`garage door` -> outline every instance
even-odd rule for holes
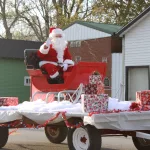
[[[149,89],[149,83],[148,72],[148,68],[129,68],[128,75],[128,100],[135,100],[136,98],[136,91],[147,90]]]

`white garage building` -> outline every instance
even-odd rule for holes
[[[123,99],[128,100],[135,100],[136,96],[136,91],[145,90],[146,90],[150,89],[150,7],[149,7],[139,15],[120,30],[117,34],[118,35],[122,37],[122,41],[123,49],[122,47],[123,63],[123,69],[122,71],[123,75],[122,82],[125,86],[124,90]]]

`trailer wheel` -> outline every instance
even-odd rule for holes
[[[150,150],[150,140],[136,137],[132,137],[133,142],[134,144],[137,149],[138,150]]]
[[[68,129],[68,136],[67,138],[69,150],[100,150],[101,148],[101,136],[99,130],[92,126],[88,125],[87,126],[78,128],[70,129]]]
[[[4,127],[0,127],[0,148],[4,147],[6,145],[8,138],[8,128]]]
[[[59,144],[65,140],[67,136],[68,130],[66,126],[61,127],[63,126],[46,126],[45,128],[45,132],[46,136],[51,143],[54,143]]]

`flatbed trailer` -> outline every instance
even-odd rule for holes
[[[102,138],[104,136],[131,136],[135,147],[139,150],[150,150],[150,111],[145,111],[137,112],[139,111],[127,112],[110,113],[92,114],[91,116],[87,113],[77,113],[57,112],[53,113],[43,112],[33,112],[21,111],[23,112],[13,111],[9,110],[4,112],[0,117],[1,121],[3,116],[4,123],[1,122],[0,127],[0,148],[4,147],[7,142],[9,135],[9,129],[16,128],[39,128],[44,127],[46,136],[50,142],[58,144],[65,140],[66,136],[67,138],[69,150],[101,150]],[[6,122],[10,119],[11,121]]]

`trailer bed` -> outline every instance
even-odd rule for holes
[[[137,112],[139,111],[129,112],[125,111],[125,112],[114,113],[110,113],[94,114],[91,116],[87,113],[65,112],[60,112],[60,114],[54,120],[49,122],[49,124],[54,124],[65,120],[63,119],[62,114],[63,113],[65,113],[65,116],[68,118],[66,119],[73,118],[78,118],[76,117],[83,119],[84,126],[85,125],[89,125],[87,124],[94,126],[98,129],[109,129],[123,131],[143,130],[150,130],[150,111],[145,111]],[[24,117],[28,118],[34,122],[41,125],[43,124],[50,119],[54,117],[59,113],[57,112],[51,112],[53,113],[47,112],[36,112],[22,111],[12,110],[8,110],[6,111],[0,111],[0,124],[5,123],[17,120],[21,120]]]
[[[32,112],[28,111],[8,110],[0,111],[0,130],[1,136],[0,147],[4,147],[7,142],[8,138],[8,132],[9,128],[37,128],[44,127],[46,136],[50,142],[55,143],[60,143],[66,139],[67,136],[69,149],[72,150],[72,146],[77,150],[81,150],[85,148],[84,150],[93,150],[101,149],[101,138],[103,135],[108,136],[111,134],[115,136],[115,135],[128,136],[132,136],[133,142],[137,149],[142,148],[142,150],[146,147],[146,150],[150,149],[150,111],[146,111],[138,112],[139,111],[131,112],[105,113],[89,115],[88,113],[66,112],[61,111],[51,112]],[[94,149],[93,144],[97,146]],[[57,134],[58,138],[55,137]]]

